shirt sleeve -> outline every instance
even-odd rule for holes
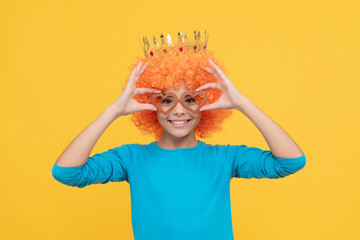
[[[269,178],[273,179],[278,178],[282,178],[287,176],[293,174],[303,168],[306,164],[306,158],[304,152],[302,156],[295,158],[281,158],[274,156],[270,150],[264,150],[254,147],[248,147],[245,145],[227,145],[227,155],[232,164],[232,169],[231,178]]]
[[[55,161],[52,170],[52,174],[55,179],[60,182],[66,185],[74,187],[83,188],[86,186],[93,184],[104,184],[110,182],[119,182],[124,181],[129,182],[128,178],[127,165],[131,161],[131,156],[129,148],[126,144],[118,147],[110,149],[104,152],[96,154],[88,158],[87,162],[83,166],[69,167],[64,167],[58,166]]]

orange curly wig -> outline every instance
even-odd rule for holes
[[[225,74],[225,68],[214,56],[214,52],[208,50],[201,54],[191,51],[187,54],[175,51],[170,51],[165,54],[155,54],[149,59],[142,57],[136,57],[137,62],[128,67],[131,71],[138,65],[139,61],[145,62],[149,62],[149,64],[138,80],[136,86],[138,88],[150,88],[162,90],[172,87],[177,90],[183,80],[187,88],[193,91],[197,88],[207,83],[219,81],[213,75],[201,68],[204,67],[212,68],[208,62],[209,57]],[[213,109],[215,110],[202,111],[200,121],[194,130],[194,134],[202,139],[210,137],[214,133],[222,129],[221,126],[225,119],[229,118],[232,113],[232,109]],[[154,136],[156,141],[160,140],[162,133],[162,127],[158,121],[156,112],[151,110],[142,110],[132,114],[131,120],[142,134]],[[219,89],[203,89],[207,96],[207,104],[213,103],[219,99],[222,93]],[[143,94],[134,96],[135,100],[140,103],[151,103],[151,93],[149,94]]]

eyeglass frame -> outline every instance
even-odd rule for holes
[[[165,115],[166,115],[176,107],[176,106],[179,102],[188,110],[193,114],[200,112],[200,108],[206,103],[207,97],[205,93],[206,92],[200,91],[196,92],[192,91],[186,91],[181,95],[180,100],[177,98],[176,94],[172,92],[168,92],[167,94],[161,93],[157,93],[152,95],[152,102],[155,107],[161,112]],[[203,101],[201,105],[195,110],[194,111],[191,107],[187,106],[185,102],[184,101],[184,97],[187,95],[189,95],[194,98],[198,95],[202,95],[203,97]],[[160,96],[164,99],[165,99],[169,96],[173,96],[174,98],[174,104],[166,111],[164,111],[160,108],[158,106],[155,101],[156,98],[158,97]]]

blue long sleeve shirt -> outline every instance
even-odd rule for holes
[[[306,158],[304,154],[297,158],[277,158],[270,151],[244,145],[211,145],[199,140],[198,144],[193,148],[163,149],[155,142],[146,145],[134,144],[126,144],[89,157],[85,165],[74,167],[61,167],[54,163],[52,170],[52,176],[58,181],[69,186],[81,188],[94,184],[126,181],[130,184],[132,227],[135,240],[234,240],[233,234],[230,198],[230,182],[232,178],[283,178],[298,171],[306,165]]]

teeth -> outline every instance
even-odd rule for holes
[[[170,121],[174,124],[176,124],[181,125],[186,123],[188,121]]]

